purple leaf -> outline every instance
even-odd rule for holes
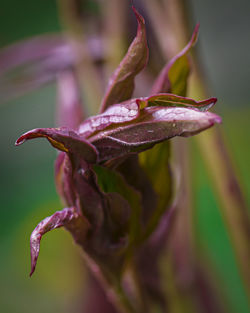
[[[20,145],[27,140],[40,137],[44,137],[48,139],[52,146],[62,151],[69,153],[78,155],[86,161],[90,163],[95,163],[97,159],[98,155],[96,148],[82,137],[72,130],[67,128],[39,128],[30,131],[24,134],[16,140],[16,145]]]
[[[87,220],[84,220],[82,216],[79,214],[75,208],[66,208],[61,211],[58,211],[51,216],[46,218],[38,224],[32,233],[30,239],[31,263],[31,269],[30,276],[32,275],[35,269],[40,249],[40,242],[43,235],[48,232],[54,229],[64,226],[70,231],[72,230],[72,233],[76,241],[83,240],[86,232],[89,227]]]
[[[170,92],[175,94],[184,96],[186,94],[187,84],[187,80],[190,71],[189,60],[187,55],[192,47],[194,46],[198,38],[199,24],[197,24],[195,28],[191,38],[189,42],[182,51],[171,59],[161,71],[152,88],[151,94],[160,93],[168,93]]]
[[[218,100],[216,98],[212,98],[201,101],[196,101],[190,98],[178,96],[171,94],[159,94],[148,97],[142,98],[136,98],[117,104],[110,106],[104,113],[94,116],[90,117],[81,124],[79,130],[80,135],[86,138],[92,136],[96,133],[101,131],[115,124],[125,123],[133,120],[139,116],[140,109],[144,107],[150,106],[183,107],[192,107],[197,108],[202,111],[205,111],[212,107],[216,102]]]
[[[128,245],[128,237],[131,210],[129,200],[128,200],[117,192],[109,192],[107,193],[101,190],[97,183],[97,179],[95,174],[91,167],[84,170],[82,165],[80,163],[73,174],[76,197],[76,205],[87,219],[91,225],[91,229],[88,234],[87,240],[82,246],[89,255],[95,260],[112,268],[112,272],[120,272],[124,259],[124,254]]]
[[[62,183],[63,179],[63,167],[66,154],[64,152],[60,152],[62,153],[59,153],[56,159],[55,164],[55,176],[56,188],[59,195],[64,198],[64,195]]]
[[[204,100],[200,101],[196,101],[190,98],[179,96],[172,94],[164,93],[162,94],[152,95],[152,96],[145,98],[141,98],[137,100],[138,104],[142,107],[150,106],[154,106],[175,107],[183,107],[196,108],[200,110],[201,111],[206,111],[210,109],[217,101],[217,99],[215,98],[211,98]]]
[[[72,174],[73,179],[73,183],[70,184],[74,186],[76,197],[76,206],[80,209],[83,214],[89,221],[93,227],[93,231],[101,228],[103,224],[104,218],[103,195],[97,183],[96,175],[95,174],[91,167],[86,164],[80,160],[74,160],[78,161]]]
[[[56,171],[60,178],[60,171],[62,171],[63,176],[59,183],[60,189],[64,197],[69,203],[69,200],[73,202],[73,206],[77,208],[88,221],[91,226],[91,230],[88,234],[88,240],[84,243],[83,247],[91,256],[100,260],[107,256],[108,254],[117,252],[117,249],[124,249],[124,246],[127,244],[128,220],[130,212],[130,206],[128,200],[117,193],[113,192],[106,193],[101,190],[97,183],[96,175],[91,166],[87,164],[84,160],[74,157],[73,162],[74,166],[71,166],[71,160],[65,155],[64,159],[59,158]]]
[[[73,172],[72,163],[66,153],[62,152],[57,156],[57,158],[55,164],[55,178],[56,188],[58,193],[66,206],[74,206],[76,201],[76,195],[74,187],[73,178]]]
[[[86,120],[80,125],[79,132],[85,138],[97,131],[102,130],[111,125],[114,124],[122,123],[130,121],[136,118],[139,114],[140,105],[137,101],[137,99],[132,99],[121,103],[113,105],[108,108],[104,113],[91,117]]]
[[[167,107],[147,107],[141,111],[140,117],[124,125],[120,125],[99,133],[89,139],[92,144],[95,145],[99,153],[99,160],[100,162],[119,157],[132,153],[137,153],[152,147],[154,144],[176,136],[190,136],[198,133],[214,125],[221,122],[221,118],[215,114],[208,112],[201,112],[196,109],[177,107],[165,108]]]
[[[101,107],[101,113],[105,111],[109,106],[126,100],[131,98],[134,88],[134,79],[137,74],[144,68],[147,63],[148,57],[148,50],[146,38],[145,22],[142,16],[138,13],[133,6],[133,10],[136,16],[138,23],[137,34],[130,46],[127,53],[113,74],[111,78],[106,92],[103,99]]]

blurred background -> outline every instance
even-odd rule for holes
[[[44,140],[31,142],[17,148],[14,145],[15,140],[24,132],[37,127],[54,127],[56,92],[56,84],[50,84],[12,100],[0,101],[0,135],[1,141],[0,168],[1,186],[0,190],[1,208],[0,231],[0,294],[1,312],[11,313],[76,312],[81,303],[84,293],[84,267],[77,249],[68,233],[62,230],[53,231],[43,239],[37,270],[31,280],[28,275],[30,263],[29,256],[29,236],[38,222],[45,217],[62,208],[55,190],[53,168],[56,153]],[[202,60],[209,85],[210,96],[216,96],[219,100],[215,111],[222,116],[225,140],[234,161],[234,165],[249,204],[250,200],[250,140],[249,132],[250,104],[250,57],[249,53],[250,45],[250,2],[246,0],[237,0],[205,1],[191,0],[190,5],[194,25],[198,20],[201,24],[199,41],[197,47]],[[215,200],[208,177],[196,146],[194,143],[192,152],[194,168],[193,179],[195,196],[195,204],[198,208],[196,219],[199,246],[206,252],[209,262],[213,264],[218,279],[223,287],[223,294],[233,313],[248,313],[247,299],[226,230]],[[56,1],[52,0],[1,0],[0,9],[0,48],[22,39],[41,34],[59,32],[61,28],[57,13]],[[88,0],[90,9],[92,2]]]

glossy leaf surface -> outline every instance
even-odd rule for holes
[[[132,99],[125,102],[119,104],[115,104],[111,106],[103,113],[89,118],[82,123],[79,128],[79,132],[82,136],[87,137],[91,135],[96,131],[100,131],[113,124],[116,124],[128,122],[138,117],[140,108],[138,103],[137,103],[136,99]]]
[[[148,107],[140,111],[142,112],[139,117],[131,122],[102,132],[90,138],[90,142],[96,147],[99,153],[99,162],[106,161],[106,160],[123,156],[130,153],[137,153],[152,147],[154,144],[176,136],[190,136],[198,133],[212,126],[216,123],[220,123],[221,121],[220,117],[210,112],[201,112],[196,109],[177,107],[173,107],[169,108],[165,107]]]

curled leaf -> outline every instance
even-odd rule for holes
[[[196,101],[190,98],[178,96],[171,94],[161,94],[153,95],[149,97],[141,98],[136,98],[117,104],[111,106],[103,113],[89,118],[83,122],[80,126],[79,131],[80,135],[86,138],[92,136],[109,127],[116,127],[115,124],[119,124],[129,122],[139,117],[140,111],[143,108],[149,106],[183,107],[197,108],[201,111],[206,111],[212,107],[216,103],[217,99],[215,98],[211,98],[201,101]]]
[[[16,140],[16,145],[20,145],[27,140],[40,137],[46,137],[51,144],[51,145],[59,150],[69,153],[75,154],[80,156],[86,161],[90,163],[95,163],[97,160],[98,153],[95,147],[74,131],[68,128],[39,128],[30,131],[24,134]]]
[[[189,75],[190,71],[189,61],[188,56],[189,51],[195,44],[198,38],[199,24],[197,24],[195,28],[191,38],[189,42],[180,53],[173,57],[166,65],[162,70],[156,80],[152,88],[151,94],[167,92],[168,93],[170,92],[178,95],[182,95],[182,96],[186,95],[187,85],[187,79]]]
[[[163,93],[161,94],[153,95],[149,97],[145,98],[138,99],[137,101],[140,105],[141,106],[160,106],[173,107],[171,106],[178,107],[183,107],[196,108],[200,110],[201,111],[206,111],[210,109],[217,101],[217,98],[211,98],[204,100],[200,101],[196,101],[190,98],[186,97],[179,96],[172,94],[167,93]]]
[[[61,211],[58,211],[51,216],[46,218],[38,224],[32,233],[30,239],[31,263],[31,269],[30,276],[32,275],[35,269],[40,249],[40,242],[43,235],[48,232],[52,230],[63,226],[67,228],[72,231],[76,241],[83,240],[86,231],[88,227],[88,225],[81,215],[77,211],[75,208],[66,208]],[[74,224],[73,228],[71,224]]]
[[[137,74],[144,68],[147,62],[148,58],[148,50],[146,38],[145,23],[143,18],[137,11],[133,6],[134,12],[138,23],[137,34],[130,46],[127,53],[113,74],[109,82],[108,87],[103,99],[101,107],[101,112],[104,112],[110,105],[124,101],[131,98],[134,88],[134,79]]]
[[[90,142],[95,145],[99,153],[99,160],[100,162],[119,157],[132,153],[137,153],[152,147],[154,144],[176,136],[191,136],[214,125],[221,122],[221,118],[215,114],[208,112],[200,112],[199,110],[195,109],[180,107],[148,107],[140,111],[140,116],[136,119],[128,123],[114,127],[109,130],[105,130],[90,138]]]

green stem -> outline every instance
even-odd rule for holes
[[[232,166],[231,160],[222,138],[221,132],[217,129],[212,130],[196,137],[196,141],[202,153],[203,158],[206,163],[213,188],[219,202],[222,215],[226,224],[229,235],[239,268],[247,292],[250,297],[250,275],[249,271],[250,249],[249,241],[250,237],[250,231],[249,218],[246,204],[242,195],[241,189]]]
[[[250,251],[250,247],[249,243],[250,237],[250,226],[248,210],[238,177],[232,163],[231,157],[223,139],[223,132],[217,127],[203,133],[195,137],[197,143],[206,164],[207,168],[218,203],[228,231],[244,285],[250,300],[250,273],[249,269]],[[203,78],[200,71],[200,66],[198,63],[198,58],[194,58],[194,71],[191,88],[193,97],[201,98],[206,97],[206,89]],[[186,0],[182,0],[181,2],[183,11],[185,8]]]
[[[240,184],[232,165],[231,159],[228,151],[223,141],[221,132],[217,127],[201,134],[195,138],[206,164],[219,205],[221,211],[229,234],[245,287],[250,297],[250,283],[249,270],[250,248],[249,242],[250,236],[250,226],[247,208]],[[154,12],[150,10],[150,15],[155,15],[154,20],[158,13],[157,21],[166,27],[168,33],[172,28],[175,40],[172,46],[182,48],[186,42],[187,36],[187,32],[189,29],[187,11],[187,0],[169,0],[164,2],[165,10]],[[200,66],[196,58],[194,61],[194,68],[195,66],[193,85],[191,85],[192,93],[192,97],[197,98],[201,98],[206,97],[205,86],[202,76],[200,74]],[[168,42],[166,38],[167,34],[163,36],[159,33],[158,37],[161,41],[161,46],[163,53]],[[169,22],[170,26],[167,28],[168,25],[164,21],[164,14],[167,12],[172,12],[173,20]],[[167,60],[170,57],[171,49],[168,49]],[[146,0],[146,4],[149,5],[150,0]],[[157,6],[155,3],[150,6]],[[173,52],[176,54],[179,49]]]

